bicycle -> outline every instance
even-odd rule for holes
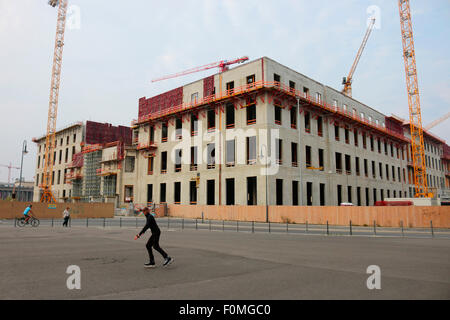
[[[28,224],[32,226],[33,227],[38,227],[40,223],[39,219],[35,218],[34,216],[30,216],[29,220],[26,223],[25,221],[26,217],[16,218],[16,225],[20,226],[18,227],[23,227]]]

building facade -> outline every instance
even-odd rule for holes
[[[265,57],[148,99],[142,97],[139,102],[139,118],[133,123],[134,139],[137,148],[136,167],[138,179],[127,188],[132,190],[135,203],[163,202],[184,204],[237,205],[337,205],[344,202],[350,202],[356,205],[373,205],[376,201],[391,197],[408,197],[409,187],[407,178],[409,138],[405,136],[402,123],[375,110],[364,104],[282,65]]]
[[[33,201],[33,190],[34,182],[22,181],[22,182],[19,188],[19,183],[18,179],[13,183],[0,183],[0,200],[10,200],[21,201],[26,202]]]
[[[116,128],[109,125],[89,122],[57,132],[57,158],[54,189],[61,201],[89,201],[114,202],[118,208],[128,204],[143,205],[153,203],[220,205],[295,205],[332,206],[347,203],[362,206],[369,206],[382,199],[413,197],[415,193],[409,131],[409,125],[397,116],[387,116],[364,104],[266,57],[248,63],[152,97],[139,99],[138,119],[132,122],[132,128]],[[428,184],[438,199],[449,194],[449,149],[443,140],[425,131]],[[38,169],[36,177],[41,177],[40,161],[38,156]],[[58,179],[60,170],[65,180]],[[36,184],[34,196],[39,196]]]
[[[84,133],[85,127],[82,122],[77,122],[61,129],[56,132],[55,146],[53,160],[54,158],[52,177],[52,191],[55,198],[58,202],[64,202],[69,200],[72,195],[72,186],[66,178],[67,166],[72,160],[74,154],[81,152],[81,144],[84,140]],[[33,139],[37,146],[37,159],[36,166],[35,183],[33,195],[33,201],[40,201],[42,194],[41,184],[43,183],[45,155],[45,149],[46,137],[42,135],[41,137]]]
[[[448,146],[444,140],[425,130],[423,133],[425,157],[426,177],[427,185],[429,189],[438,199],[450,197],[450,190],[449,185],[446,181],[448,174],[446,171],[446,154],[445,150],[448,150]],[[411,144],[408,145],[407,156],[408,165],[407,172],[408,194],[410,198],[414,197],[416,192],[414,184],[414,173]],[[404,134],[409,140],[411,138],[410,131],[410,126],[408,122],[403,119],[397,117],[395,118],[402,122]]]
[[[118,197],[116,185],[118,181],[116,177],[122,161],[124,146],[131,145],[131,131],[130,127],[116,126],[106,123],[89,121],[85,123],[79,122],[57,131],[56,134],[52,180],[52,192],[58,202],[74,202],[79,201],[90,202],[115,202]],[[37,145],[38,151],[33,201],[39,201],[42,194],[41,185],[43,181],[45,136],[33,139]]]

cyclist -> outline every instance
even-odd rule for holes
[[[31,217],[32,212],[31,210],[32,206],[31,204],[24,210],[23,214],[25,219],[25,223],[28,223],[28,221]]]

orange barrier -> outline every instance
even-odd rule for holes
[[[444,206],[423,207],[419,206],[391,207],[347,207],[343,206],[311,207],[289,206],[269,206],[269,221],[277,223],[305,223],[306,221],[311,224],[327,224],[327,220],[330,225],[348,225],[351,219],[352,225],[371,226],[375,221],[378,226],[385,227],[400,227],[403,222],[403,227],[429,227],[432,220],[434,228],[450,228],[450,207]],[[170,204],[168,207],[168,215],[173,217],[196,218],[202,218],[202,212],[205,219],[250,221],[261,222],[266,222],[266,206],[217,206],[195,205],[174,205]]]
[[[59,203],[51,204],[36,202],[31,203],[29,202],[4,201],[0,201],[0,219],[13,219],[16,217],[21,217],[23,212],[28,205],[32,203],[32,213],[39,219],[47,219],[49,218],[62,219],[62,214],[65,208],[69,206],[70,210],[71,218],[75,219],[82,218],[114,218],[114,203]]]

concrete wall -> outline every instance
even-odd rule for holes
[[[355,126],[349,124],[349,142],[345,143],[345,128],[339,127],[340,142],[335,140],[333,119],[327,116],[319,111],[301,107],[297,120],[297,131],[290,128],[288,107],[282,110],[282,126],[274,125],[273,107],[268,106],[269,116],[267,124],[268,128],[279,130],[279,136],[283,141],[283,158],[287,164],[290,160],[290,142],[298,142],[299,168],[295,170],[284,165],[280,168],[281,172],[277,177],[284,180],[283,190],[285,194],[283,204],[292,205],[292,184],[290,180],[299,180],[301,184],[302,196],[302,203],[307,204],[306,186],[308,182],[312,183],[312,204],[316,206],[320,205],[320,184],[325,184],[325,205],[338,205],[337,185],[342,185],[342,202],[347,202],[349,198],[347,186],[351,186],[351,202],[357,205],[357,191],[360,187],[361,204],[366,206],[366,198],[365,189],[369,188],[368,204],[373,205],[376,200],[381,200],[382,196],[387,197],[388,189],[391,197],[395,193],[403,197],[408,190],[405,181],[399,180],[398,173],[398,167],[402,174],[407,165],[407,161],[396,157],[395,151],[391,154],[390,143],[396,143],[391,139],[374,133],[374,151],[370,147],[370,132],[358,127],[358,146],[355,145],[354,132]],[[336,104],[340,109],[345,104],[350,112],[355,108],[358,115],[364,114],[366,120],[370,116],[374,123],[376,119],[380,124],[384,123],[384,115],[365,105],[315,81],[268,58],[265,58],[266,74],[266,81],[273,81],[273,73],[280,75],[282,84],[288,85],[290,80],[295,82],[297,90],[303,91],[303,87],[307,87],[312,98],[316,98],[316,93],[321,93],[322,100],[332,105],[335,99]],[[306,146],[311,147],[311,162],[312,167],[319,167],[318,158],[319,148],[324,151],[324,171],[306,169],[305,164],[306,160],[305,153]],[[343,170],[342,174],[336,173],[336,152],[341,153]],[[323,137],[318,136],[316,116],[323,116]],[[345,174],[345,155],[350,156],[351,166],[351,174]],[[305,111],[310,111],[310,132],[305,131]],[[275,192],[269,192],[269,204],[275,204]],[[376,137],[381,137],[381,153],[378,152]],[[364,173],[364,159],[368,161],[368,177]],[[356,156],[359,160],[360,175],[356,175]],[[366,148],[363,147],[363,134],[364,130],[366,135]],[[388,145],[388,155],[384,153],[385,139]],[[375,176],[372,175],[372,161],[375,161]],[[386,179],[386,164],[389,168],[389,179]],[[395,167],[395,182],[392,178],[392,167]],[[382,174],[379,170],[380,162],[382,166]],[[340,126],[345,124],[342,120]],[[404,143],[401,147],[405,147]]]
[[[304,223],[307,221],[311,224],[326,224],[327,220],[330,225],[348,225],[351,219],[353,225],[366,225],[371,226],[375,220],[378,226],[387,227],[399,227],[403,221],[403,227],[430,227],[430,221],[433,221],[433,227],[440,228],[450,228],[450,207],[418,207],[414,206],[400,207],[306,207],[280,206],[269,206],[269,221],[274,222]],[[174,217],[197,218],[201,218],[203,213],[205,219],[230,220],[251,221],[266,222],[266,206],[206,206],[172,205],[168,204],[168,215]]]
[[[66,206],[70,208],[71,217],[74,219],[83,218],[112,218],[114,215],[114,203],[58,203],[54,204],[55,209],[49,209],[49,204],[36,202],[32,204],[32,211],[38,219],[45,219],[49,218],[62,219],[62,214]],[[24,210],[30,203],[24,202],[0,201],[0,219],[12,219],[16,217],[21,217]]]
[[[68,164],[72,162],[72,155],[81,151],[81,143],[84,139],[83,135],[84,131],[84,125],[80,124],[61,130],[56,133],[56,146],[54,150],[56,154],[56,159],[53,167],[54,177],[54,183],[52,186],[52,191],[56,201],[63,202],[64,200],[63,195],[67,198],[71,196],[73,191],[72,185],[68,183],[64,183],[64,172]],[[41,196],[41,190],[38,185],[42,182],[44,166],[43,160],[45,148],[45,137],[37,142],[37,146],[36,173],[36,181],[33,198],[34,201],[39,201]],[[72,151],[75,147],[75,152]],[[67,154],[67,162],[66,159],[66,152]]]
[[[324,85],[288,67],[283,65],[278,62],[267,57],[264,57],[265,75],[265,81],[274,81],[274,72],[280,76],[280,82],[286,85],[289,85],[289,81],[295,81],[295,89],[302,91],[304,87],[309,88],[309,95],[314,99],[316,98],[316,94],[320,92],[322,100],[331,105],[335,105],[341,109],[343,109],[345,104],[347,111],[352,112],[354,108],[359,117],[364,112],[364,118],[368,120],[370,116],[375,124],[376,119],[381,126],[385,121],[385,115],[358,101],[343,94],[339,91],[333,88]]]

